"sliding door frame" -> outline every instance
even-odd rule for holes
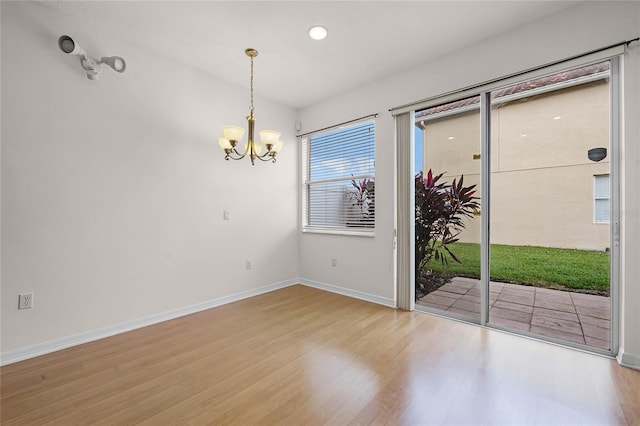
[[[610,241],[610,283],[611,315],[610,340],[611,354],[616,356],[619,348],[620,300],[620,260],[621,254],[620,239],[621,205],[621,129],[622,122],[621,117],[622,112],[621,105],[621,77],[620,73],[622,56],[618,55],[610,58],[610,146],[611,150],[610,173],[611,196]]]
[[[620,251],[620,181],[621,111],[620,63],[627,44],[621,44],[615,46],[572,58],[527,72],[499,79],[480,85],[390,109],[396,119],[397,179],[398,242],[397,261],[398,268],[397,281],[398,307],[407,310],[415,310],[415,277],[413,273],[415,257],[415,207],[413,199],[414,173],[412,160],[416,141],[413,136],[416,111],[473,96],[480,96],[481,132],[481,277],[481,310],[479,324],[485,326],[563,345],[611,356],[617,355],[619,345]],[[500,88],[558,72],[603,61],[610,61],[610,173],[611,177],[610,266],[610,297],[611,301],[609,351],[526,332],[520,332],[489,323],[490,258],[491,140],[491,92]],[[424,311],[475,323],[479,320],[444,313],[424,307]]]

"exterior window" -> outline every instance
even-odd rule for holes
[[[610,223],[610,175],[596,175],[594,178],[594,219],[596,223]]]
[[[375,125],[373,119],[344,127],[335,127],[330,130],[315,134],[303,139],[303,230],[310,231],[348,233],[373,233],[375,226]]]

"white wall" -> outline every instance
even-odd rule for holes
[[[393,254],[391,241],[394,225],[394,121],[387,109],[448,92],[630,39],[640,36],[640,2],[586,2],[552,16],[447,56],[376,83],[346,93],[339,97],[303,110],[299,116],[306,132],[374,112],[381,113],[376,122],[376,236],[372,239],[306,234],[300,236],[300,276],[308,280],[332,284],[386,299],[394,297]],[[623,323],[622,350],[627,356],[627,362],[640,366],[640,271],[637,260],[640,256],[640,192],[638,188],[640,151],[638,147],[640,103],[638,80],[640,74],[639,47],[635,42],[625,62],[625,107],[626,111],[624,173],[625,184],[623,226],[624,257],[622,315]],[[330,267],[331,256],[338,256],[338,267]],[[376,54],[374,45],[369,53]]]
[[[280,128],[286,144],[276,164],[225,161],[216,141],[223,124],[245,124],[249,98],[247,88],[234,87],[159,56],[140,49],[39,3],[2,2],[2,205],[2,353],[11,353],[37,344],[136,320],[294,279],[298,276],[297,180],[298,152],[294,134],[295,111],[257,97],[255,101],[257,128]],[[98,82],[87,80],[77,58],[63,54],[57,47],[57,37],[70,33],[92,56],[121,55],[128,61],[124,75],[106,69]],[[17,299],[20,292],[34,292],[34,306],[31,310],[17,311]],[[230,209],[231,221],[223,221],[223,209]],[[253,261],[253,270],[245,270],[246,259]]]

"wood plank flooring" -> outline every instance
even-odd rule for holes
[[[401,311],[302,286],[295,286],[1,368],[1,425],[140,425],[209,424],[345,425],[350,424],[449,425],[533,424],[554,425],[640,425],[640,371],[619,367],[614,360],[416,312]]]

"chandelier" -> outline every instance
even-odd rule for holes
[[[238,143],[244,137],[245,129],[239,126],[229,125],[223,126],[223,136],[218,137],[219,146],[225,151],[225,160],[239,160],[248,155],[253,166],[256,158],[262,161],[276,161],[276,154],[281,151],[283,142],[279,140],[281,133],[274,130],[261,130],[259,133],[262,144],[254,141],[254,128],[255,124],[253,98],[254,99],[253,81],[254,77],[254,58],[258,55],[258,51],[251,48],[247,48],[244,53],[249,57],[251,62],[250,85],[250,101],[249,116],[246,117],[248,125],[248,140],[244,146],[244,151],[241,155],[236,148]],[[262,153],[265,147],[266,151]]]

